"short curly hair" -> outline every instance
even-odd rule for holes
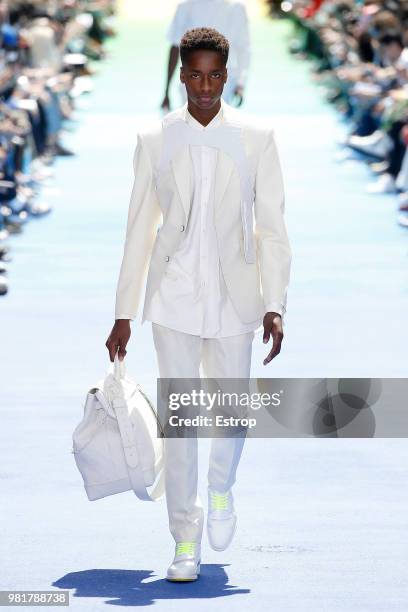
[[[224,64],[227,64],[229,52],[229,43],[228,39],[215,29],[207,27],[201,27],[199,28],[194,28],[186,31],[181,39],[179,48],[180,52],[180,57],[182,64],[186,61],[192,52],[200,50],[209,50],[217,52],[221,54]]]

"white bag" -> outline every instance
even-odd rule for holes
[[[112,365],[107,376],[88,392],[84,407],[84,416],[72,434],[73,446],[72,450],[78,468],[83,478],[85,489],[89,500],[94,500],[132,489],[139,499],[154,501],[164,493],[164,435],[155,409],[138,384],[126,375],[124,361],[120,361],[116,353],[112,373]],[[150,494],[146,488],[155,484]]]

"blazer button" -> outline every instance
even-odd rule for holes
[[[183,225],[181,225],[180,230],[182,233],[185,229],[185,226]]]
[[[170,258],[168,257],[170,256],[166,256],[165,259],[166,262],[168,262]]]

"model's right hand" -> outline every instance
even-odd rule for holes
[[[108,349],[110,360],[113,363],[115,355],[118,349],[118,354],[119,360],[123,360],[127,352],[126,350],[126,346],[129,340],[131,333],[130,320],[126,319],[117,319],[105,344]]]

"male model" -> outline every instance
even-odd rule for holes
[[[230,104],[235,103],[238,107],[242,103],[247,79],[250,60],[250,37],[248,17],[245,3],[240,0],[182,0],[178,4],[174,15],[166,34],[170,44],[165,91],[161,106],[165,110],[170,110],[169,87],[178,62],[180,40],[186,31],[198,27],[210,27],[222,32],[229,42],[228,73],[228,79],[225,85],[222,96],[225,101]],[[180,82],[180,94],[182,103],[186,103],[186,89]]]
[[[273,338],[273,346],[263,363],[267,364],[279,353],[283,336],[282,320],[285,310],[290,271],[291,253],[284,221],[284,190],[279,160],[272,130],[261,125],[227,104],[221,97],[227,78],[228,40],[215,29],[197,28],[185,32],[180,45],[182,64],[180,78],[186,89],[188,102],[159,121],[155,127],[139,134],[134,159],[135,178],[129,208],[125,246],[116,295],[115,324],[106,343],[112,361],[117,350],[120,360],[124,358],[130,334],[130,321],[136,317],[146,269],[148,273],[142,321],[151,321],[161,378],[200,378],[200,364],[207,378],[250,378],[252,344],[255,330],[262,325],[264,343]],[[196,580],[200,570],[203,509],[197,493],[197,438],[166,438],[166,496],[170,530],[176,542],[175,556],[166,577],[174,581]],[[237,524],[232,491],[244,438],[213,438],[209,465],[207,531],[210,544],[215,550],[224,550],[231,542]]]

